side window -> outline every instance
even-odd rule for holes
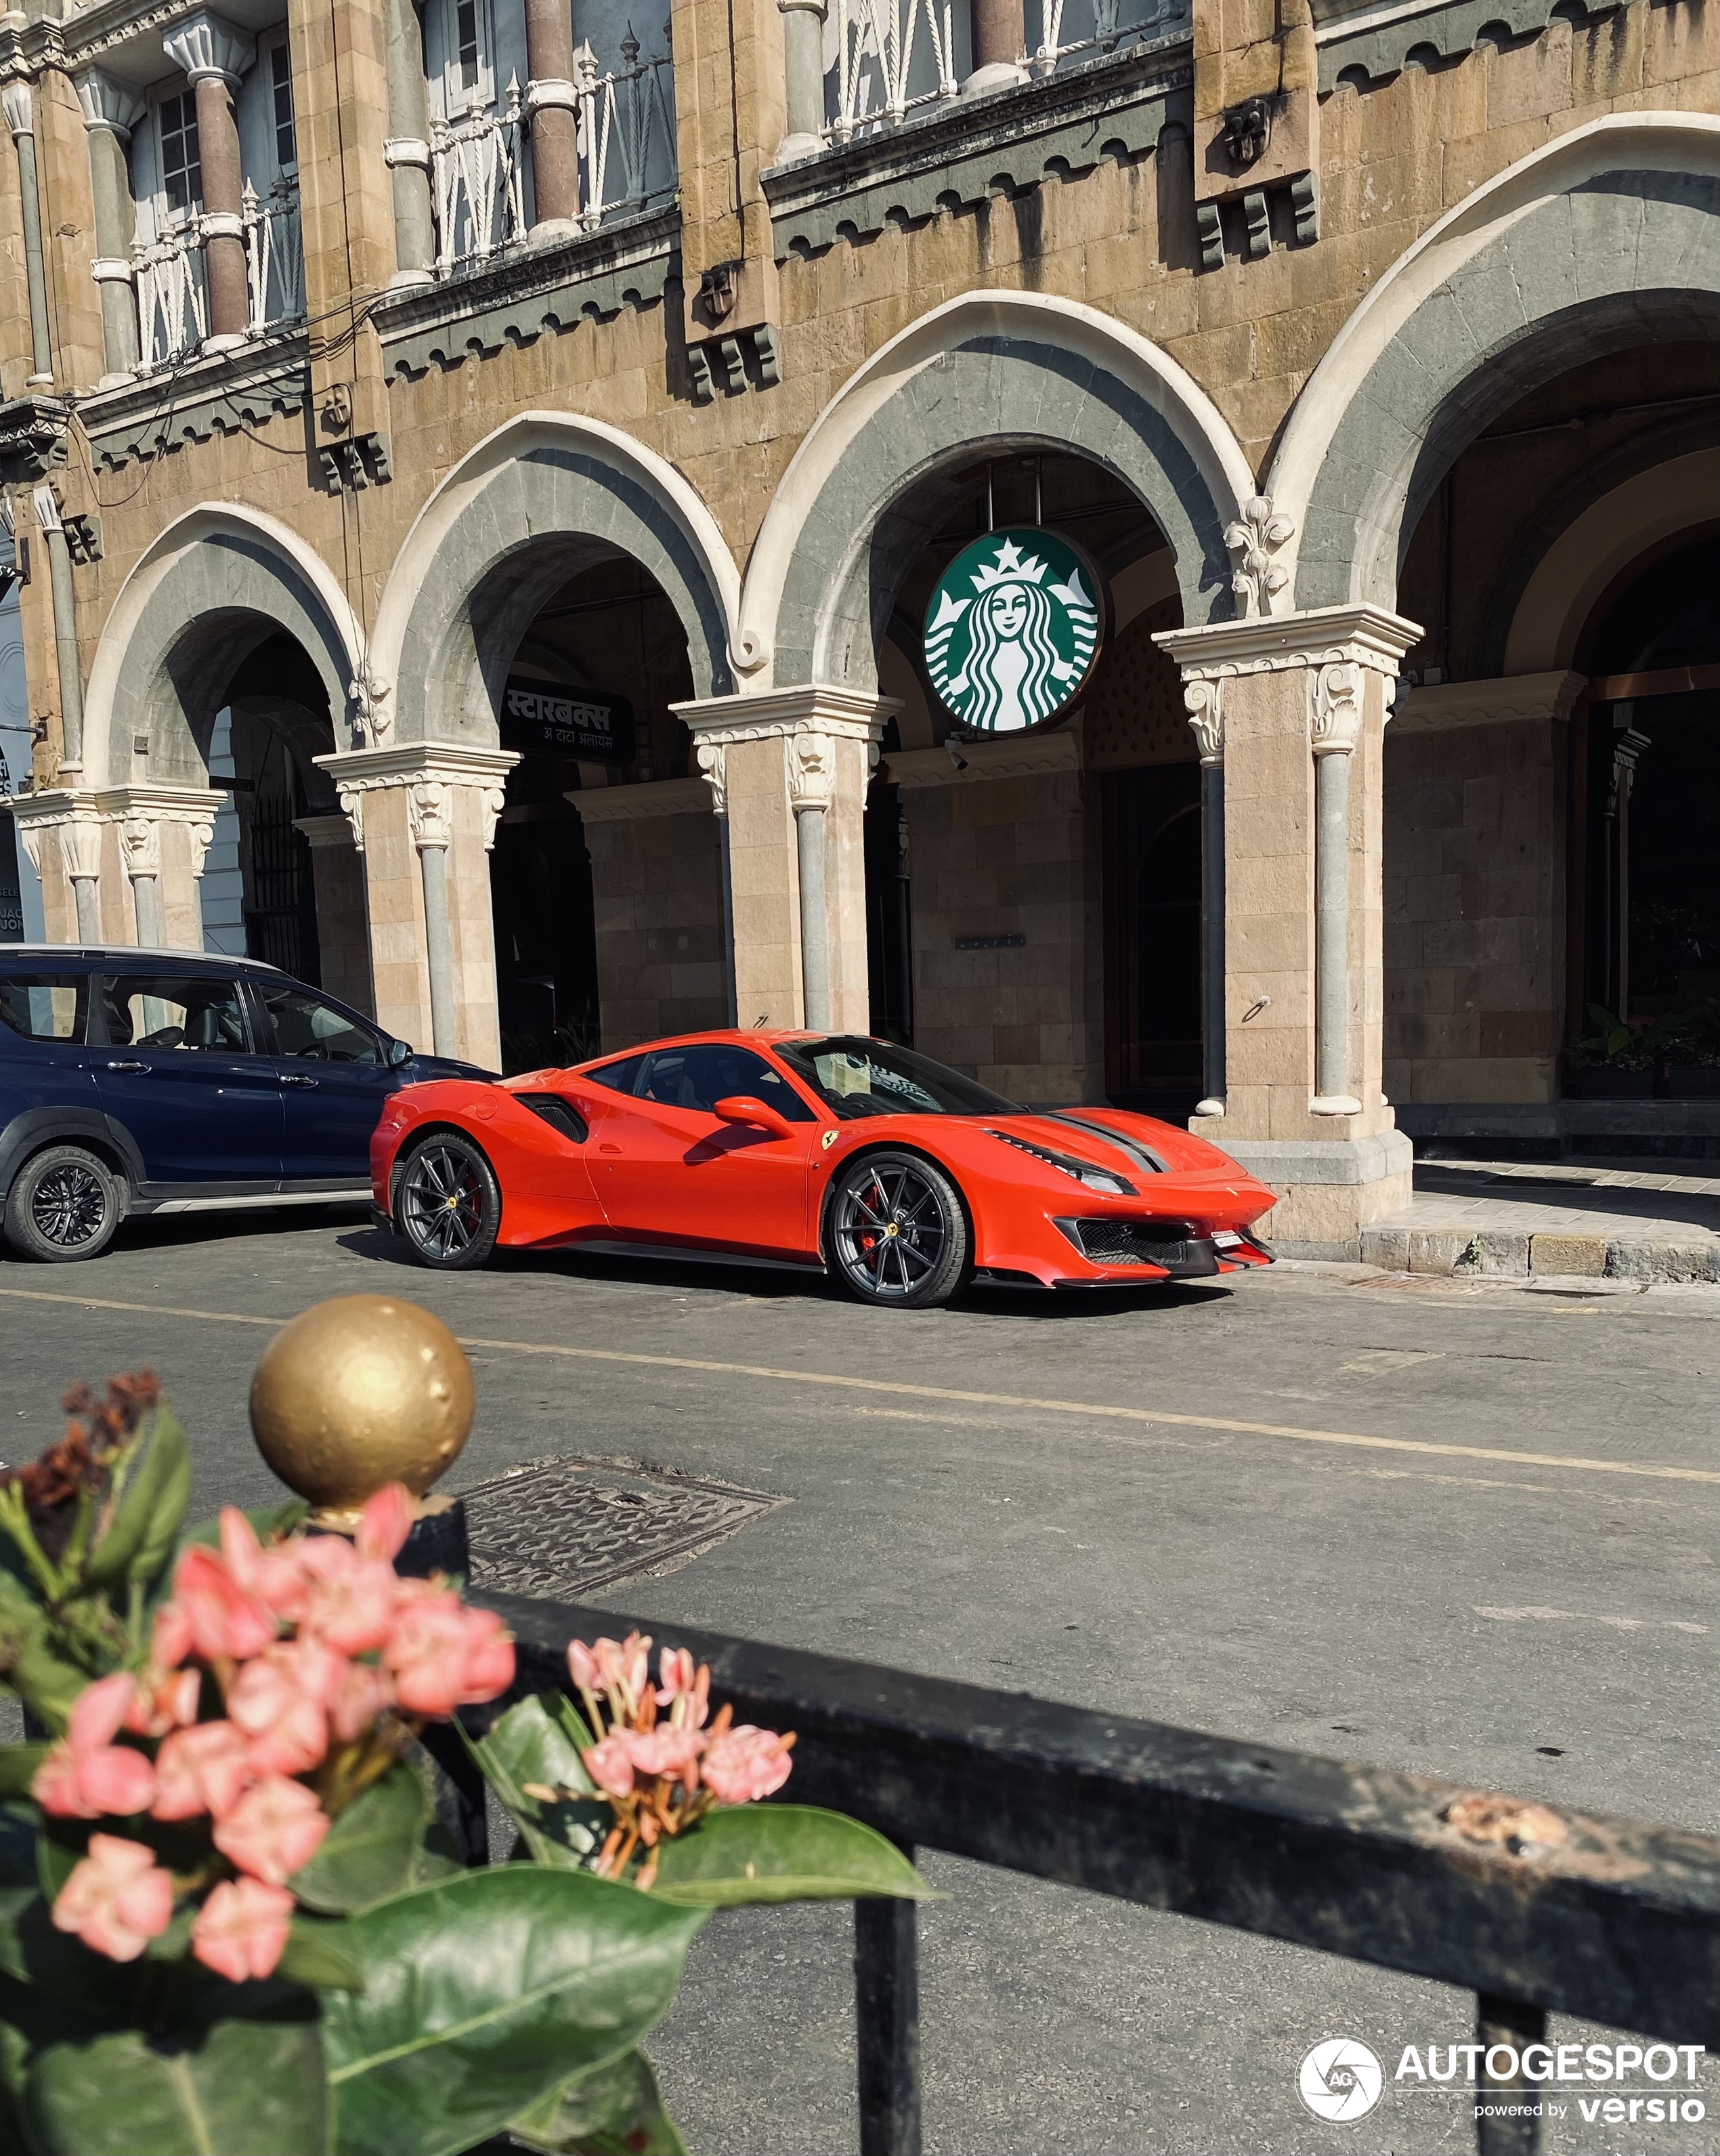
[[[271,987],[260,989],[261,998],[273,1021],[277,1051],[280,1055],[319,1060],[380,1065],[383,1059],[377,1037],[330,1004],[300,989]]]
[[[182,94],[163,98],[158,109],[159,134],[163,197],[170,213],[192,213],[202,207],[200,153],[194,93],[189,90]]]
[[[152,1049],[248,1054],[249,1040],[237,983],[212,976],[135,974],[110,977],[104,983],[104,1008],[109,1044]]]
[[[711,1112],[720,1098],[749,1095],[774,1107],[790,1122],[813,1122],[816,1117],[782,1075],[753,1051],[724,1044],[699,1044],[652,1054],[637,1089],[642,1096],[668,1105]]]
[[[489,0],[435,0],[426,11],[427,63],[430,74],[433,106],[440,104],[440,116],[453,123],[490,100],[494,93],[492,36]]]
[[[269,117],[272,124],[277,168],[283,173],[296,172],[297,158],[289,47],[285,38],[270,47],[267,54],[270,100]]]
[[[647,1058],[636,1055],[602,1066],[582,1074],[591,1081],[617,1093],[631,1095],[636,1092],[637,1078]]]
[[[87,1037],[90,978],[87,975],[41,973],[13,973],[0,977],[0,1023],[11,1034],[42,1042],[84,1042]]]

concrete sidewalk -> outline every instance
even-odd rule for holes
[[[1610,1158],[1549,1163],[1418,1161],[1411,1205],[1364,1229],[1361,1252],[1364,1262],[1396,1272],[1610,1277],[1638,1283],[1720,1281],[1720,1163]]]

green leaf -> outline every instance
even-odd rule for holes
[[[430,1794],[423,1775],[411,1762],[399,1761],[337,1815],[313,1858],[289,1882],[299,1900],[315,1911],[340,1914],[366,1908],[422,1882],[430,1866],[425,1862],[424,1840],[433,1815]]]
[[[85,2045],[57,2044],[38,2056],[27,2086],[24,2107],[35,2156],[322,2156],[328,2145],[328,2112],[320,2032],[314,2019],[230,2020],[216,2022],[196,2041],[182,2044],[152,2041],[137,2030],[123,2030]]]
[[[614,1822],[613,1811],[596,1794],[581,1757],[592,1741],[582,1721],[565,1697],[547,1694],[520,1701],[497,1720],[483,1738],[467,1739],[468,1748],[515,1824],[534,1861],[566,1868],[579,1868],[601,1845]],[[528,1785],[569,1789],[582,1793],[575,1799],[551,1801],[527,1794]]]
[[[814,1808],[772,1804],[740,1806],[713,1810],[689,1834],[663,1843],[652,1897],[704,1909],[792,1901],[881,1897],[925,1900],[938,1897],[900,1851],[873,1829],[842,1815]]]
[[[360,1990],[365,1984],[363,1965],[346,1948],[346,1925],[299,1917],[294,1922],[275,1974],[284,1980],[322,1989]]]
[[[16,1744],[0,1747],[0,1799],[14,1799],[28,1797],[34,1775],[50,1748],[44,1743]]]
[[[156,1409],[144,1447],[111,1523],[86,1562],[83,1577],[89,1586],[106,1589],[128,1579],[147,1584],[162,1569],[176,1543],[192,1489],[192,1464],[188,1439],[172,1413],[163,1405]]]
[[[522,1864],[471,1871],[419,1888],[353,1917],[342,1945],[358,1948],[367,1979],[363,1994],[323,1994],[323,2014],[340,2156],[455,2156],[499,2130],[576,2076],[630,2050],[668,2010],[703,1912],[674,1909],[633,1889],[577,1872]]]
[[[527,2116],[513,2122],[512,2133],[532,2147],[555,2152],[555,2156],[685,2156],[685,2146],[663,2104],[653,2071],[643,2054],[636,2050],[572,2082]]]
[[[90,1681],[91,1671],[59,1652],[51,1640],[45,1613],[13,1576],[0,1572],[0,1678],[52,1732],[63,1733],[73,1705]]]

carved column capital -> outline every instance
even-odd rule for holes
[[[1353,752],[1360,737],[1364,673],[1362,665],[1350,660],[1340,660],[1312,669],[1308,675],[1311,749],[1316,757]]]
[[[695,752],[700,773],[709,787],[713,812],[719,817],[726,815],[728,808],[726,752],[723,746],[707,742],[699,742]]]
[[[806,811],[825,812],[831,805],[835,789],[837,745],[835,740],[813,723],[801,723],[787,739],[787,775],[791,804],[796,814]]]
[[[204,8],[173,26],[162,38],[162,49],[171,62],[182,69],[193,85],[204,79],[219,79],[233,89],[256,60],[255,40],[212,11]]]
[[[1200,763],[1211,766],[1222,765],[1224,749],[1224,731],[1221,681],[1195,679],[1185,682],[1184,700],[1190,726],[1196,740]]]
[[[140,95],[100,69],[94,66],[81,69],[74,80],[86,130],[107,129],[123,142],[127,141],[145,110],[145,100]]]

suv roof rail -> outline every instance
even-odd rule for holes
[[[237,965],[278,973],[282,970],[267,962],[237,954],[187,949],[183,947],[47,943],[0,943],[0,964],[19,957],[92,960],[154,958],[170,960],[181,964],[191,962],[216,965]]]

